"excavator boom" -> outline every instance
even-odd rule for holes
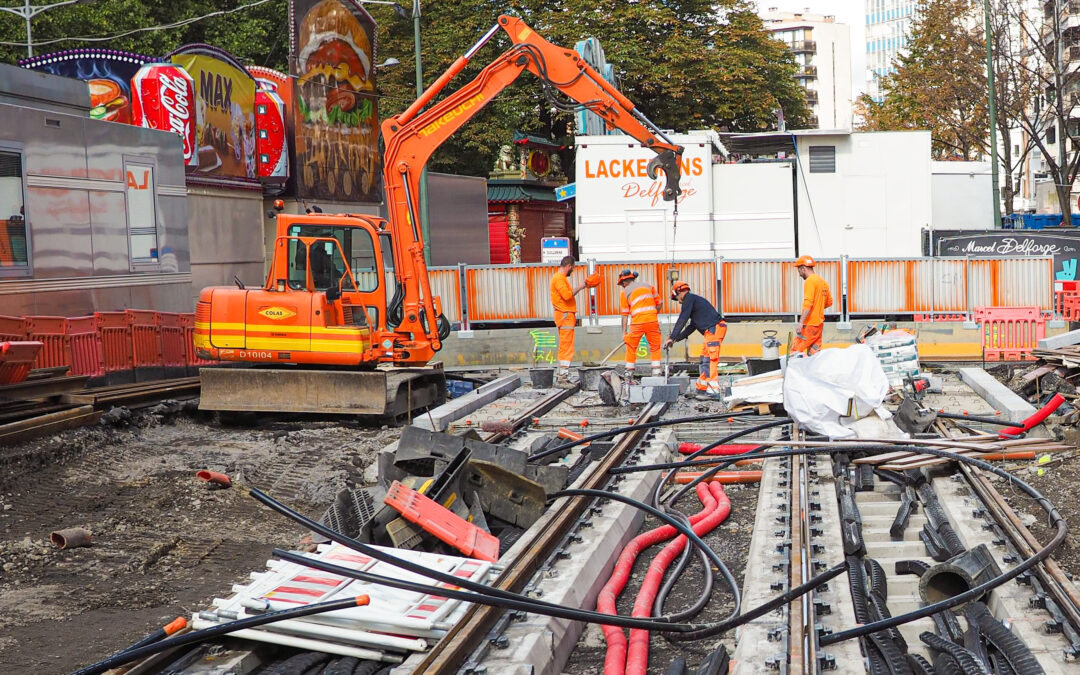
[[[407,242],[408,261],[402,261],[407,268],[411,266],[416,283],[405,284],[404,319],[398,329],[417,336],[424,335],[434,344],[438,343],[435,310],[427,273],[419,222],[419,183],[421,172],[432,154],[451,136],[526,70],[538,77],[545,92],[556,106],[567,106],[553,94],[559,93],[599,116],[611,127],[620,129],[657,153],[647,166],[648,175],[654,180],[661,170],[665,176],[664,201],[674,201],[679,195],[681,146],[676,145],[620,92],[604,79],[575,52],[552,44],[537,34],[520,18],[502,15],[494,26],[460,57],[406,111],[383,121],[381,127],[385,144],[384,179],[390,223],[398,242]],[[512,46],[488,65],[470,82],[425,110],[426,106],[467,66],[475,55],[501,29],[511,38]],[[426,330],[420,323],[420,316],[426,317]]]

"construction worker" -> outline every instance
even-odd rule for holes
[[[557,271],[553,276],[550,284],[551,300],[554,311],[554,319],[558,332],[558,364],[556,372],[556,383],[562,386],[570,385],[569,368],[574,356],[574,343],[576,320],[576,303],[575,296],[586,287],[585,283],[572,287],[569,278],[576,264],[572,256],[564,256],[561,261]]]
[[[709,369],[707,373],[702,368],[696,384],[698,392],[711,396],[718,397],[720,393],[718,374],[720,349],[727,330],[726,323],[721,315],[705,297],[690,293],[690,285],[680,281],[673,284],[672,299],[681,303],[681,311],[674,327],[664,346],[667,350],[673,343],[688,338],[696,329],[705,337],[704,354],[709,358]]]
[[[625,373],[628,378],[633,377],[636,365],[638,346],[643,335],[649,346],[652,374],[656,376],[662,374],[661,361],[661,345],[662,341],[658,317],[661,301],[655,287],[637,280],[638,274],[626,269],[620,273],[617,282],[622,288],[620,295],[620,307],[625,348]]]
[[[825,308],[832,306],[833,301],[828,284],[822,277],[814,273],[815,262],[812,257],[803,255],[795,261],[796,271],[804,281],[804,296],[800,321],[792,347],[792,351],[813,355],[821,349]]]

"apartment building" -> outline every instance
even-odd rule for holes
[[[895,72],[895,60],[905,52],[913,21],[917,14],[918,0],[866,0],[866,91],[876,101],[882,100],[881,79]]]
[[[849,26],[836,22],[835,16],[808,13],[782,12],[770,7],[762,16],[765,27],[773,33],[774,37],[788,45],[799,65],[796,78],[806,91],[807,101],[812,113],[808,127],[833,130],[851,128],[852,117],[851,55]]]

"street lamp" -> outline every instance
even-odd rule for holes
[[[24,5],[21,7],[0,7],[0,11],[4,11],[24,18],[26,27],[26,34],[27,56],[33,57],[32,34],[32,18],[41,13],[59,7],[75,4],[86,4],[94,0],[65,0],[60,2],[44,5],[31,5],[29,0],[24,0]]]

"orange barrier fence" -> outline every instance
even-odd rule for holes
[[[34,353],[33,368],[67,367],[69,375],[85,375],[117,383],[193,375],[193,368],[211,363],[196,356],[193,343],[195,316],[191,314],[160,312],[141,310],[98,312],[90,316],[74,317],[32,316],[22,317],[0,316],[0,344],[33,342],[41,345]]]

